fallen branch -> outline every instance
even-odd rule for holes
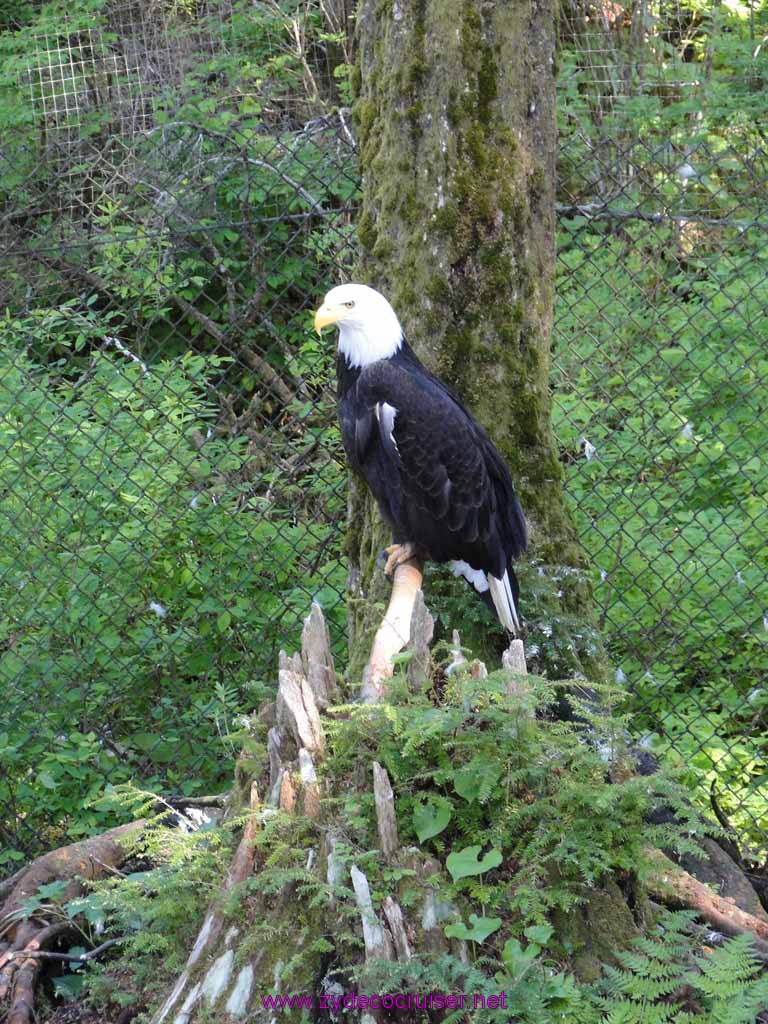
[[[172,807],[182,809],[186,807],[201,808],[219,808],[224,807],[229,797],[229,793],[219,794],[195,797],[177,796],[171,796],[166,799],[166,803]]]
[[[123,942],[123,938],[111,938],[93,949],[82,954],[59,953],[42,950],[22,950],[11,953],[10,959],[19,958],[42,959],[72,963],[85,963],[96,958],[110,948]]]
[[[228,351],[233,351],[234,340],[228,331],[223,328],[182,296],[175,293],[169,293],[169,299],[177,308],[200,326],[211,338]],[[239,353],[264,380],[267,386],[286,407],[294,400],[294,395],[270,364],[251,348]]]
[[[9,959],[0,974],[0,1002],[4,1002],[10,993],[10,1003],[7,1024],[30,1024],[35,1019],[34,1008],[34,995],[37,976],[40,969],[40,962],[33,955],[45,946],[54,942],[73,930],[72,922],[59,922],[40,929],[19,954],[16,960],[11,960],[15,953],[9,953]]]
[[[64,881],[68,883],[62,895],[63,900],[73,899],[84,892],[83,881],[99,877],[103,874],[105,865],[114,868],[125,862],[129,842],[146,827],[146,819],[140,820],[119,826],[104,833],[51,851],[34,860],[22,871],[13,876],[15,883],[0,911],[0,923],[6,923],[22,911],[24,902],[36,893],[39,886],[55,881]]]

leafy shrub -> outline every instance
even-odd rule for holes
[[[105,783],[139,779],[158,789],[206,790],[225,785],[239,741],[239,713],[256,705],[274,674],[278,647],[294,643],[312,598],[324,603],[338,642],[342,635],[340,560],[343,465],[328,389],[333,353],[310,336],[307,312],[347,260],[352,229],[346,209],[357,185],[348,147],[322,119],[345,91],[346,40],[327,25],[322,4],[293,2],[198,9],[186,3],[120,11],[100,0],[44,4],[18,33],[0,35],[0,125],[7,143],[0,160],[0,191],[8,225],[2,301],[10,310],[0,338],[2,437],[0,517],[13,534],[0,557],[0,593],[7,596],[0,628],[0,675],[9,698],[0,720],[0,748],[9,771],[0,783],[8,858],[111,824],[109,807],[92,802]],[[67,84],[72,102],[41,125],[35,68],[48,66],[56,46],[83,60],[82,74]],[[88,91],[106,57],[114,92]],[[141,92],[129,125],[114,103]]]
[[[761,124],[765,109],[760,39],[766,31],[766,8],[735,3],[726,10],[693,0],[647,10],[640,36],[636,13],[630,29],[574,15],[562,55],[558,197],[568,208],[560,226],[555,345],[555,427],[568,467],[566,479],[580,533],[595,566],[594,585],[604,635],[626,689],[634,728],[658,748],[684,764],[691,787],[704,802],[713,791],[739,831],[757,847],[765,846],[765,807],[758,790],[766,775],[765,710],[768,705],[768,599],[762,553],[767,542],[763,511],[768,489],[768,463],[764,457],[766,360],[764,348],[768,294],[768,252],[761,224],[768,167]]]
[[[684,826],[652,826],[645,817],[660,802],[677,809],[681,820],[700,830],[699,818],[682,803],[679,788],[664,776],[623,778],[625,720],[607,715],[594,716],[563,688],[531,675],[510,700],[506,672],[496,672],[481,680],[459,670],[448,677],[437,694],[410,694],[404,686],[394,688],[386,708],[351,707],[351,719],[334,726],[334,771],[338,776],[347,763],[359,763],[361,746],[386,766],[396,793],[401,836],[436,850],[455,883],[445,895],[485,915],[502,914],[520,928],[542,924],[554,908],[569,909],[612,872],[632,870],[642,861],[644,848],[653,843],[687,846]],[[374,845],[373,807],[356,797],[347,808],[349,830]],[[567,696],[594,732],[587,744],[582,725],[552,721],[553,704]],[[613,693],[603,693],[605,708],[611,707]],[[376,879],[378,864],[367,864]]]

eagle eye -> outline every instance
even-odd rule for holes
[[[352,301],[348,301],[342,304],[346,307],[350,309],[354,307],[356,302]]]

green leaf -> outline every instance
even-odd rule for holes
[[[468,919],[473,927],[469,928],[462,922],[455,923],[445,927],[444,932],[447,938],[454,938],[481,943],[500,928],[502,923],[501,918],[489,918],[471,914]]]
[[[545,946],[553,934],[554,929],[549,924],[544,924],[529,927],[524,930],[524,935],[531,943],[535,943],[541,947]]]
[[[84,976],[80,974],[69,974],[58,978],[54,979],[54,986],[55,994],[66,1001],[73,1001],[77,999],[82,992],[85,982]]]
[[[68,955],[80,957],[84,955],[88,952],[87,948],[81,945],[79,945],[70,947],[67,951]],[[75,971],[80,970],[83,965],[73,961],[69,965],[71,971]]]
[[[501,773],[501,767],[496,764],[488,763],[487,759],[475,758],[470,763],[455,771],[453,779],[454,788],[458,795],[469,802],[482,801],[486,799],[496,784]]]
[[[453,782],[456,793],[468,802],[472,802],[478,799],[482,780],[478,775],[466,768],[455,771]]]
[[[502,959],[510,975],[515,978],[526,971],[535,960],[539,950],[535,945],[524,949],[518,939],[512,938],[506,942],[502,952]]]
[[[57,784],[55,779],[49,772],[43,771],[38,774],[38,780],[46,789],[53,790],[57,788]]]
[[[36,892],[36,896],[46,900],[57,900],[65,891],[67,887],[67,883],[61,879],[47,884],[40,885]]]
[[[465,877],[475,876],[498,866],[502,863],[503,858],[500,850],[493,848],[480,860],[479,856],[481,845],[474,845],[457,852],[451,853],[446,860],[446,866],[451,875],[454,882]]]
[[[425,801],[421,801],[413,807],[413,826],[419,840],[422,844],[428,839],[437,835],[445,829],[451,820],[452,810],[450,803],[443,798],[433,797]]]
[[[88,896],[69,901],[64,908],[70,919],[82,915],[95,929],[101,929],[105,923],[106,917],[102,905],[102,898],[100,894],[92,894]]]

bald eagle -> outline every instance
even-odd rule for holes
[[[486,433],[447,386],[424,367],[407,342],[395,312],[385,297],[371,287],[348,283],[331,289],[315,316],[316,331],[335,324],[339,330],[337,358],[338,412],[344,447],[352,469],[364,478],[375,498],[383,518],[392,527],[394,544],[387,551],[386,574],[413,556],[449,564],[455,574],[467,580],[488,604],[492,604],[502,625],[513,634],[519,632],[518,587],[512,563],[527,549],[526,523],[507,467]]]

